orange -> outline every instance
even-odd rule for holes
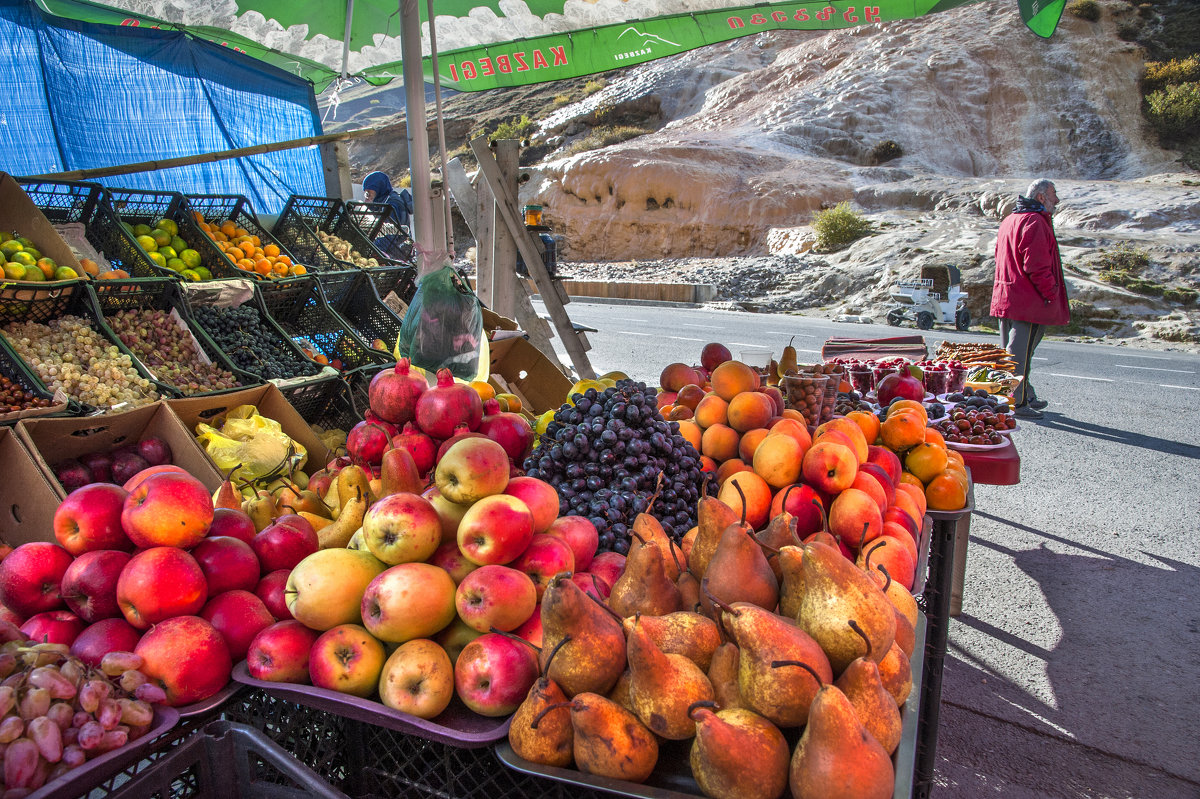
[[[271,266],[271,273],[276,276],[285,277],[289,275],[289,267],[283,264],[276,263]]]
[[[916,411],[897,411],[890,414],[886,420],[881,424],[881,438],[885,446],[895,452],[900,452],[924,442],[926,425],[922,415],[918,415]]]
[[[286,255],[279,255],[277,259],[291,266],[293,263],[290,258]]]
[[[748,525],[757,530],[764,526],[768,520],[772,494],[770,487],[762,477],[751,471],[740,471],[730,476],[722,485],[718,493],[718,499],[730,507],[740,517],[744,516]]]
[[[926,484],[946,468],[948,461],[945,448],[926,442],[912,447],[904,457],[904,468]]]
[[[268,256],[280,256],[280,250],[278,246],[272,243],[263,247],[264,254]]]
[[[737,457],[738,453],[739,436],[737,432],[727,425],[718,423],[712,425],[705,429],[702,435],[702,441],[701,452],[719,462]]]
[[[934,510],[958,510],[966,505],[967,489],[955,474],[945,471],[934,477],[925,488],[925,496],[928,503],[928,507]]]
[[[301,276],[306,274],[307,270],[305,266],[301,265],[298,265],[289,267],[290,271],[293,276]]]

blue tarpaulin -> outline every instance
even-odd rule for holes
[[[0,0],[0,170],[19,176],[112,166],[207,153],[320,135],[321,127],[313,89],[310,83],[220,45],[174,31],[95,24],[48,16],[27,0]],[[110,186],[190,193],[240,194],[249,198],[258,212],[277,213],[291,194],[322,196],[326,193],[318,147],[312,146],[228,160],[97,179]]]

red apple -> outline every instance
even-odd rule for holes
[[[502,564],[509,563],[520,555],[529,544],[533,536],[533,517],[526,505],[517,498],[502,494],[481,498],[470,507],[460,523],[458,531],[458,544],[464,555],[477,565]]]
[[[359,624],[343,624],[334,627],[320,635],[313,643],[309,658],[309,672],[313,686],[361,697],[368,697],[377,690],[385,659],[384,645]]]
[[[455,663],[455,687],[458,695],[471,710],[488,717],[498,717],[510,714],[523,702],[530,688],[539,676],[538,662],[530,646],[497,633],[487,633],[468,643]]]
[[[546,587],[556,574],[563,572],[572,572],[575,568],[573,551],[568,543],[562,539],[551,535],[542,534],[534,536],[525,550],[510,565],[530,576],[537,590],[537,602],[541,600]]]
[[[497,565],[486,565],[468,574],[456,590],[455,603],[459,618],[470,627],[482,633],[494,628],[501,631],[511,631],[526,621],[535,610],[537,603],[537,596],[534,582],[527,573],[516,569]]]
[[[93,668],[98,668],[102,657],[109,652],[133,652],[142,634],[121,617],[101,619],[85,628],[75,639],[70,648],[71,654]]]
[[[247,654],[247,668],[251,677],[263,681],[305,684],[309,683],[309,663],[310,651],[319,634],[297,621],[289,619],[275,623],[261,631],[250,644]]]
[[[199,615],[211,624],[223,637],[234,661],[239,661],[245,657],[250,644],[258,633],[276,621],[261,600],[255,594],[245,590],[231,590],[212,596],[204,606]]]
[[[227,645],[218,631],[207,621],[197,616],[183,615],[157,623],[142,636],[134,651],[145,660],[141,669],[153,683],[163,688],[167,695],[167,704],[174,707],[195,703],[212,696],[229,682],[232,669],[232,661]]]
[[[572,575],[571,579],[581,590],[590,595],[603,602],[607,599],[611,591],[611,586],[601,577],[594,573],[588,572],[577,572]]]
[[[428,638],[450,624],[455,615],[455,583],[445,570],[427,563],[401,563],[384,570],[368,584],[361,601],[361,616],[367,631],[381,640],[393,643],[402,643],[415,638]]]
[[[75,614],[66,610],[55,610],[40,613],[30,617],[19,629],[28,639],[40,643],[50,643],[71,645],[86,626],[86,623]]]
[[[121,523],[122,512],[127,492],[119,486],[109,483],[92,483],[75,490],[64,499],[54,513],[53,530],[58,543],[74,556],[95,550],[132,550],[134,546],[123,529]]]
[[[546,531],[559,516],[559,497],[556,489],[548,483],[536,478],[521,476],[510,479],[503,493],[521,499],[529,509],[533,516],[533,530],[535,535]]]
[[[71,553],[59,545],[43,542],[29,542],[16,547],[0,564],[0,602],[18,615],[27,618],[38,613],[61,608],[64,603],[60,592],[62,578],[72,561]]]
[[[155,547],[135,554],[121,572],[117,585],[118,603],[125,618],[132,626],[143,630],[172,617],[194,615],[204,606],[208,593],[203,571],[192,556],[183,550],[175,547]]]
[[[541,609],[539,604],[527,621],[522,624],[512,631],[513,634],[530,643],[536,646],[541,647],[543,643],[543,629],[541,617]]]
[[[785,511],[791,514],[795,519],[797,535],[802,539],[812,533],[823,529],[822,509],[826,507],[817,492],[810,486],[800,483],[783,487],[774,495],[769,514],[773,518]]]
[[[912,538],[915,542],[919,540],[920,526],[907,512],[900,508],[893,506],[884,511],[883,518],[884,523],[891,522],[903,528]]]
[[[371,505],[362,520],[363,539],[369,551],[382,562],[390,565],[425,561],[436,551],[442,540],[442,524],[437,512],[429,501],[416,494],[401,492],[384,497]]]
[[[867,462],[879,465],[888,473],[894,486],[899,484],[903,468],[899,458],[895,453],[885,447],[870,444],[868,448],[868,457]]]
[[[181,466],[174,466],[168,463],[165,463],[159,466],[149,466],[139,472],[124,482],[121,487],[128,491],[132,491],[148,479],[157,474],[188,474],[188,471]]]
[[[464,556],[455,541],[442,543],[428,560],[430,564],[438,566],[447,571],[456,584],[460,584],[467,575],[479,567]]]
[[[596,574],[610,586],[615,585],[616,581],[624,571],[625,565],[625,556],[615,552],[604,552],[595,556],[588,570]]]
[[[293,618],[291,613],[288,609],[285,598],[285,589],[290,570],[286,569],[278,569],[263,576],[256,585],[254,592],[263,602],[268,610],[276,620],[288,620]]]
[[[0,622],[9,622],[19,627],[19,625],[24,623],[25,617],[16,613],[6,606],[0,604]]]
[[[137,547],[173,546],[186,549],[195,545],[206,535],[213,518],[214,510],[210,493],[199,480],[187,474],[165,472],[150,476],[134,488],[125,500],[121,521],[126,533]]]
[[[223,536],[205,538],[190,551],[204,573],[211,596],[238,589],[252,592],[257,585],[260,577],[260,567],[257,557],[250,545],[236,538]]]
[[[562,538],[570,547],[574,557],[574,568],[579,571],[587,570],[596,554],[599,544],[599,536],[594,524],[585,517],[574,515],[558,517],[546,530],[546,534]]]
[[[498,494],[504,490],[509,480],[509,457],[501,445],[485,437],[481,438],[465,438],[453,444],[436,464],[434,480],[442,496],[453,502],[469,505],[485,497]]]
[[[304,526],[288,521],[277,520],[258,533],[251,542],[251,547],[258,559],[261,571],[265,573],[282,569],[291,569],[302,560],[320,549],[319,538],[309,523],[301,517],[297,517],[304,521]]]
[[[238,539],[249,545],[256,535],[254,523],[247,514],[240,510],[228,508],[216,508],[208,533],[208,537],[230,537]]]
[[[90,623],[122,615],[117,599],[116,587],[120,574],[132,556],[126,552],[115,550],[95,550],[81,555],[73,561],[64,574],[61,584],[61,593],[68,607],[84,621]]]

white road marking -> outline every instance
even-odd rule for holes
[[[1101,382],[1115,382],[1113,379],[1093,377],[1055,373],[1044,373],[1048,376],[1054,376],[1066,378],[1080,379]]]
[[[1191,370],[1185,370],[1156,367],[1149,367],[1121,364],[1113,364],[1117,368],[1124,368],[1144,370],[1163,371],[1190,374],[1195,374],[1195,372]]]
[[[699,338],[694,338],[674,336],[667,336],[663,338],[671,340],[689,341],[696,342],[705,341],[705,339]]]
[[[1200,387],[1186,386],[1182,386],[1166,384],[1158,384],[1158,387],[1171,388],[1189,390],[1200,391]]]
[[[643,318],[636,318],[614,317],[608,317],[611,319],[617,321],[628,321],[641,322],[646,320]]]
[[[805,334],[780,331],[764,331],[768,334],[772,335],[793,336],[799,338],[815,338],[818,336]]]
[[[1174,360],[1173,358],[1166,356],[1157,356],[1145,355],[1137,353],[1117,352],[1112,354],[1122,357],[1134,357],[1159,360]]]
[[[730,342],[728,346],[733,346],[748,347],[758,349],[770,350],[770,347],[765,347],[760,343]]]
[[[714,327],[711,325],[700,324],[686,323],[681,323],[681,326],[703,328],[707,329],[711,329]]]
[[[1036,356],[1032,358],[1032,360],[1039,361],[1047,361],[1050,359],[1043,357],[1038,357]]]
[[[615,333],[621,335],[647,336],[651,336],[655,334],[648,333],[629,331],[612,331]]]

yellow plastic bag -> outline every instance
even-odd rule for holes
[[[238,478],[254,481],[272,480],[281,475],[303,467],[307,460],[307,453],[304,447],[284,433],[279,422],[260,415],[254,405],[243,405],[232,409],[227,413],[219,429],[204,423],[197,425],[197,439],[218,468],[227,473],[236,468]]]

